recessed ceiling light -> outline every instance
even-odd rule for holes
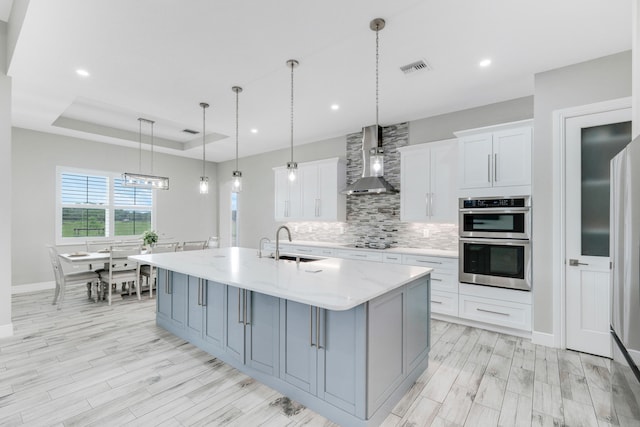
[[[258,133],[258,130],[254,128],[255,129],[251,129],[251,133],[255,134]]]
[[[340,106],[337,104],[332,104],[330,108],[335,111],[335,110],[339,110]]]
[[[90,75],[90,74],[87,70],[83,69],[77,69],[76,72],[79,76],[84,77],[89,77]]]
[[[488,67],[492,63],[491,59],[484,59],[480,61],[479,64],[480,67]]]

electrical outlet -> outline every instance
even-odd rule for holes
[[[294,225],[293,229],[294,227],[294,232],[298,232],[298,227],[299,226],[295,225]]]
[[[429,238],[430,236],[430,230],[428,229],[423,229],[423,233],[422,233],[424,238]]]
[[[340,235],[344,234],[345,231],[343,226],[340,226],[339,229],[339,233]]]

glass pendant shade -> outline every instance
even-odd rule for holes
[[[209,181],[208,177],[204,176],[201,176],[200,179],[199,190],[200,194],[208,194],[209,190]]]
[[[383,153],[381,149],[377,149],[371,153],[370,160],[370,176],[380,177],[384,175],[384,158]]]
[[[296,180],[297,176],[298,168],[297,162],[287,162],[288,179],[292,182]]]
[[[233,180],[232,183],[232,192],[234,193],[238,193],[242,191],[242,175],[241,171],[233,171],[232,176]]]

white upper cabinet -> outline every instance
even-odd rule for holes
[[[457,175],[458,149],[457,140],[452,139],[425,144],[413,145],[400,148],[401,158],[401,220],[408,222],[424,222],[457,223]]]
[[[457,132],[454,133],[458,137],[459,149],[458,182],[460,190],[512,187],[519,187],[517,192],[530,191],[531,179],[531,158],[532,120],[528,120],[483,128]]]
[[[287,171],[285,167],[274,168],[275,180],[275,221],[346,221],[346,196],[339,193],[346,187],[346,171],[345,162],[338,158],[302,163],[298,163],[298,177],[293,183],[288,180]]]

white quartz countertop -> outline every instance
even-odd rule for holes
[[[328,248],[341,249],[389,253],[394,253],[420,255],[453,258],[458,258],[459,255],[457,251],[426,248],[416,248],[396,247],[384,249],[362,248],[356,248],[345,243],[310,241],[295,240],[291,242],[282,239],[280,245],[291,245]],[[275,243],[273,240],[271,243]]]
[[[276,261],[271,258],[258,258],[256,249],[240,248],[221,248],[205,250],[139,255],[128,257],[139,262],[213,281],[330,310],[348,310],[431,272],[430,268],[392,264],[374,263],[363,261],[330,258],[298,264],[294,261]]]

